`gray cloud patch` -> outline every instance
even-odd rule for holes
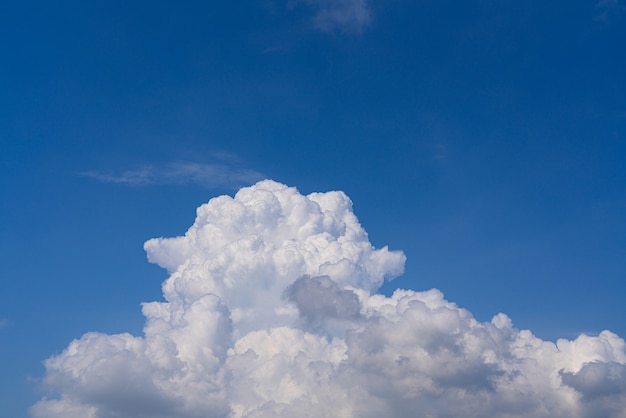
[[[591,362],[585,364],[577,373],[561,371],[559,373],[564,384],[575,389],[587,399],[592,399],[626,393],[626,365],[613,362]]]
[[[315,277],[303,276],[287,287],[284,293],[284,297],[289,301],[294,303],[298,308],[300,315],[306,323],[314,328],[321,326],[323,322],[329,319],[344,320],[354,320],[359,317],[360,305],[359,300],[356,294],[350,290],[342,289],[332,280],[327,276],[321,276]]]
[[[582,395],[582,400],[580,416],[587,418],[612,417],[626,417],[626,364],[614,362],[606,362],[594,361],[585,364],[576,372],[559,371],[559,374],[564,385],[572,388]]]

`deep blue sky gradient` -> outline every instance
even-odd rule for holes
[[[140,333],[143,323],[138,303],[160,299],[165,272],[147,262],[141,245],[151,237],[180,235],[192,224],[196,207],[215,195],[235,193],[237,185],[188,183],[129,185],[99,181],[93,173],[118,173],[144,165],[159,167],[178,161],[249,169],[307,192],[341,189],[352,198],[356,212],[375,245],[404,250],[408,258],[405,275],[384,286],[387,293],[398,287],[423,290],[435,287],[483,321],[502,311],[518,326],[549,340],[609,329],[625,337],[626,257],[626,10],[625,2],[400,1],[370,1],[371,24],[359,29],[338,26],[329,32],[314,27],[315,2],[266,1],[210,2],[33,1],[5,2],[0,8],[0,246],[2,291],[0,295],[0,404],[8,417],[26,417],[26,407],[40,397],[35,379],[43,375],[42,361],[88,331]]]

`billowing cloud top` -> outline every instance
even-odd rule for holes
[[[239,190],[235,197],[219,196],[198,208],[196,221],[183,237],[150,239],[145,245],[149,260],[167,269],[171,275],[163,284],[164,301],[143,304],[146,323],[143,336],[89,333],[72,342],[60,355],[47,359],[44,381],[53,397],[42,399],[29,410],[34,418],[56,418],[327,417],[486,417],[626,417],[626,343],[608,330],[595,337],[583,335],[574,340],[542,341],[529,332],[515,329],[507,316],[499,313],[490,322],[480,323],[467,311],[446,300],[438,289],[424,292],[397,290],[390,298],[373,292],[386,280],[402,274],[405,258],[401,252],[373,248],[352,210],[351,200],[342,192],[314,193],[304,197],[297,190],[270,180]]]

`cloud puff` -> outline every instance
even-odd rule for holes
[[[132,186],[160,185],[175,184],[196,184],[208,187],[237,187],[253,183],[263,178],[262,174],[256,171],[239,167],[235,165],[223,163],[201,163],[186,161],[178,161],[164,164],[145,164],[122,170],[105,172],[99,171],[86,171],[81,174],[103,182],[124,184]]]
[[[626,417],[622,407],[626,396],[626,343],[608,330],[596,336],[581,335],[574,340],[542,341],[529,331],[516,329],[506,315],[499,313],[489,322],[478,322],[471,313],[449,301],[436,289],[423,292],[399,290],[389,297],[374,293],[383,282],[403,273],[405,258],[401,252],[373,248],[352,210],[351,200],[342,192],[314,193],[304,197],[295,189],[269,180],[240,190],[234,197],[219,196],[198,208],[196,220],[183,237],[151,239],[144,244],[149,260],[167,269],[171,275],[162,285],[165,301],[142,304],[146,324],[142,335],[89,333],[70,343],[63,352],[45,361],[46,373],[42,381],[51,393],[30,408],[33,418],[250,417],[439,417],[444,416],[577,417]]]
[[[361,33],[365,28],[371,24],[372,16],[370,5],[368,0],[295,0],[291,3],[304,3],[315,10],[313,18],[313,24],[319,30],[326,32],[333,32],[337,30],[342,32],[353,33]]]

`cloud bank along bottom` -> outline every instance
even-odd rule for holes
[[[29,409],[33,418],[360,417],[514,416],[519,417],[626,417],[626,347],[623,339],[606,330],[597,336],[581,335],[574,340],[543,341],[526,330],[517,330],[506,315],[499,313],[489,322],[477,322],[470,312],[444,299],[440,291],[397,290],[390,298],[375,293],[382,283],[403,273],[405,258],[403,252],[374,248],[353,212],[351,200],[340,191],[302,195],[294,188],[267,180],[242,189],[233,197],[219,196],[198,208],[195,222],[182,237],[151,239],[144,244],[150,261],[168,270],[170,276],[162,285],[164,301],[143,303],[142,310],[146,320],[143,335],[89,333],[71,342],[63,352],[46,360],[43,382],[50,393]]]

